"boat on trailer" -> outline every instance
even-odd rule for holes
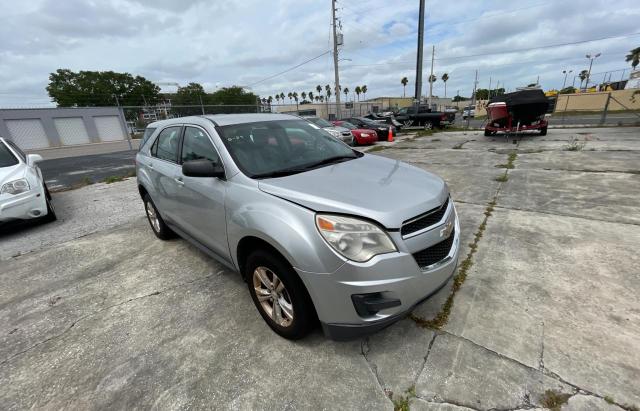
[[[487,107],[487,121],[484,132],[485,136],[495,135],[499,132],[503,132],[510,133],[533,130],[539,130],[541,135],[546,135],[548,123],[545,117],[549,104],[548,99],[540,89],[522,89],[515,92],[492,97]]]

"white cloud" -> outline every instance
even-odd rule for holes
[[[329,3],[313,0],[282,0],[271,2],[256,0],[230,0],[226,2],[195,0],[187,3],[168,0],[34,0],[30,2],[12,2],[11,7],[3,6],[3,20],[0,28],[0,106],[22,106],[48,103],[45,89],[49,73],[59,68],[125,71],[142,75],[154,81],[199,82],[210,88],[234,84],[247,85],[286,69],[331,48]],[[640,9],[633,0],[619,0],[615,5],[601,0],[585,0],[579,5],[558,1],[514,3],[498,7],[496,2],[467,0],[452,2],[427,2],[424,79],[428,76],[431,43],[436,45],[435,74],[449,73],[448,93],[470,94],[474,72],[478,68],[482,88],[499,81],[511,88],[535,81],[538,75],[545,88],[562,86],[562,69],[582,70],[587,64],[584,54],[591,51],[603,53],[593,69],[597,73],[629,67],[624,61],[625,52],[640,45],[640,36],[607,40],[584,44],[503,54],[504,51],[639,32]],[[345,44],[341,51],[341,83],[351,89],[365,83],[369,88],[368,97],[402,94],[401,77],[408,76],[410,83],[408,90],[413,90],[418,6],[411,0],[389,2],[360,0],[356,2],[338,2]],[[255,85],[254,91],[266,96],[281,92],[315,90],[315,86],[333,83],[332,56],[326,56],[283,75]],[[439,80],[434,85],[435,94],[444,94],[443,82]],[[463,59],[458,57],[478,54],[483,56]]]

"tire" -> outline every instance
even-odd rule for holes
[[[491,136],[492,134],[492,132],[490,130],[486,129],[484,129],[484,136]]]
[[[547,134],[547,127],[544,127],[540,129],[540,135],[542,136],[546,136]]]
[[[305,287],[289,263],[279,256],[265,250],[256,250],[248,257],[244,274],[252,300],[263,319],[272,330],[284,338],[294,340],[303,338],[314,328],[316,316],[313,304]],[[273,289],[274,281],[277,285]]]
[[[409,127],[412,126],[413,122],[413,120],[407,120],[403,122],[403,126],[405,127]]]
[[[349,144],[350,146],[354,147],[358,146],[358,143],[356,138],[354,137],[356,136],[352,136],[351,140]]]
[[[432,122],[426,121],[428,122],[425,122],[424,126],[424,130],[430,130],[434,128],[434,126]]]
[[[144,194],[143,200],[145,207],[145,211],[150,225],[156,237],[162,240],[168,240],[175,237],[175,233],[168,227],[162,218],[150,197],[149,194]]]
[[[47,214],[41,218],[44,223],[53,222],[57,220],[57,216],[55,210],[55,209],[52,203],[52,198],[47,187],[46,188],[46,184],[44,184],[45,197],[47,209]]]

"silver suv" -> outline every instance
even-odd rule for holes
[[[163,240],[178,234],[244,277],[257,310],[272,329],[285,338],[296,339],[305,336],[319,320],[326,335],[334,339],[347,339],[378,330],[403,317],[416,305],[441,288],[452,275],[457,264],[460,231],[456,211],[445,182],[439,177],[399,161],[355,151],[320,128],[298,117],[280,114],[239,114],[180,118],[160,121],[148,126],[156,129],[141,148],[136,158],[138,184],[150,224],[156,236]]]

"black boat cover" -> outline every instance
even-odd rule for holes
[[[513,123],[530,124],[534,122],[547,112],[549,102],[542,90],[536,89],[532,90],[523,90],[492,97],[488,103],[502,102],[506,103],[508,112],[511,114]]]

